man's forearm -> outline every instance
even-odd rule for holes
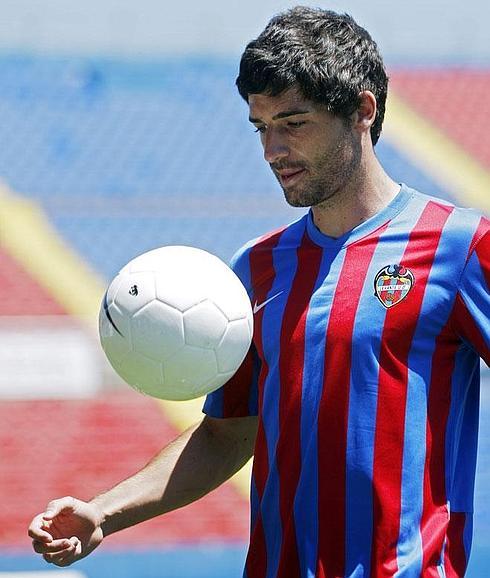
[[[105,536],[122,529],[191,503],[217,487],[230,477],[244,465],[252,453],[255,436],[255,427],[253,418],[236,418],[237,427],[230,427],[234,421],[206,419],[187,430],[162,450],[140,471],[108,491],[94,498],[92,502],[101,513],[101,525]]]

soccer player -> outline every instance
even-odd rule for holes
[[[232,264],[247,288],[254,307],[255,331],[253,346],[235,378],[205,400],[204,419],[165,448],[140,472],[87,503],[70,497],[54,500],[30,525],[34,549],[48,561],[63,567],[91,552],[106,535],[194,501],[228,479],[254,454],[250,545],[244,575],[248,578],[464,577],[470,548],[477,431],[480,357],[490,363],[490,222],[473,210],[460,209],[393,181],[378,162],[373,148],[381,134],[388,80],[375,42],[350,16],[300,6],[273,18],[260,36],[245,48],[236,85],[249,107],[250,120],[259,134],[266,158],[291,205],[311,208],[306,215],[290,225],[251,242],[237,253]]]

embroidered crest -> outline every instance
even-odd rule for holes
[[[413,273],[407,268],[401,265],[394,264],[386,266],[377,273],[374,281],[375,293],[376,296],[385,308],[389,308],[397,304],[405,298],[413,287],[415,280]]]

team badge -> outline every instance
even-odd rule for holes
[[[376,296],[385,308],[389,308],[397,304],[405,298],[413,287],[415,280],[413,273],[407,268],[401,265],[387,265],[377,273],[374,283]]]

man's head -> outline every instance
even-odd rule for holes
[[[324,105],[328,111],[336,116],[347,119],[360,107],[360,94],[364,91],[370,91],[375,96],[377,107],[376,116],[371,128],[371,139],[374,146],[380,136],[384,114],[388,80],[377,46],[368,33],[349,16],[326,10],[303,7],[296,7],[273,18],[259,37],[248,44],[242,56],[237,84],[241,96],[248,102],[250,94],[265,94],[276,96],[293,87],[297,88],[306,99]]]

